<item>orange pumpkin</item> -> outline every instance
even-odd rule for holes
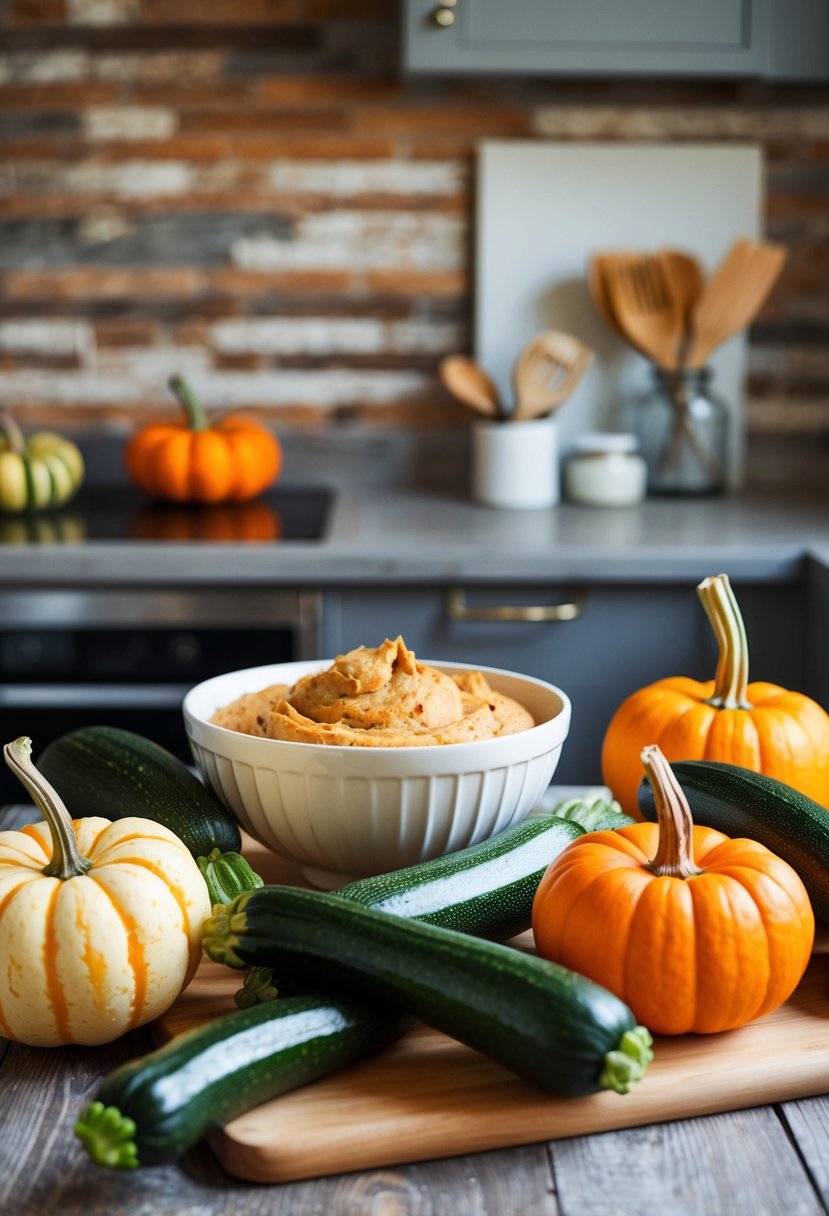
[[[230,415],[212,424],[189,387],[180,377],[173,377],[169,386],[183,407],[186,417],[180,422],[154,422],[137,432],[127,443],[124,456],[127,474],[140,489],[161,499],[207,503],[247,500],[260,493],[278,478],[282,462],[282,447],[273,433],[251,419]]]
[[[658,821],[585,835],[574,842],[548,866],[534,898],[532,921],[537,953],[599,982],[629,1005],[637,1020],[658,1034],[711,1033],[733,1029],[774,1010],[792,994],[805,969],[813,946],[815,923],[807,892],[797,873],[783,860],[753,840],[730,838],[709,828],[693,826],[689,806],[667,760],[656,745],[644,748],[641,758],[654,789]]]
[[[748,683],[748,650],[744,624],[726,574],[704,579],[697,590],[720,647],[715,680],[702,682],[683,676],[668,677],[642,688],[624,700],[611,719],[603,741],[601,760],[603,778],[626,813],[638,819],[637,794],[642,772],[637,758],[643,745],[656,742],[669,760],[710,760],[733,764],[781,780],[824,806],[829,806],[829,714],[811,698],[767,682]]]

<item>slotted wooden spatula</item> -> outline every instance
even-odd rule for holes
[[[531,341],[520,353],[513,371],[516,405],[512,418],[516,420],[527,420],[540,417],[558,408],[571,396],[593,359],[593,352],[574,336],[558,331],[546,331]]]
[[[664,368],[674,368],[677,363],[677,355],[685,328],[683,308],[675,298],[665,268],[656,255],[643,254],[622,262],[613,262],[605,266],[605,278],[613,312],[621,329],[633,345],[654,362]]]

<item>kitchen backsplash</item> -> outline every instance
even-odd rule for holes
[[[751,333],[747,408],[749,485],[824,486],[829,432],[829,87],[706,83],[404,78],[399,71],[399,19],[394,0],[0,0],[0,399],[28,423],[130,422],[173,407],[164,385],[174,370],[189,376],[209,406],[256,407],[282,428],[389,427],[428,429],[459,425],[465,420],[437,383],[439,357],[471,346],[473,193],[476,144],[489,138],[751,142],[764,146],[767,194],[766,234],[791,248],[784,275]]]

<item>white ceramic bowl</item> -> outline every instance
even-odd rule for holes
[[[316,660],[248,668],[208,679],[188,691],[183,703],[185,725],[197,769],[249,834],[275,852],[300,863],[306,878],[317,886],[334,887],[354,877],[395,869],[479,842],[522,820],[532,809],[552,778],[569,728],[571,709],[569,698],[553,684],[507,671],[474,665],[424,660],[449,674],[469,669],[482,671],[494,689],[516,699],[532,713],[538,725],[526,731],[482,741],[436,746],[377,748],[286,742],[241,734],[210,723],[215,711],[242,695],[278,683],[291,685],[302,676],[328,668],[332,660]]]

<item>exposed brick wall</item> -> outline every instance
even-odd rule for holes
[[[768,195],[767,231],[792,249],[785,274],[751,334],[749,394],[749,477],[759,484],[803,479],[806,466],[820,475],[829,445],[829,88],[709,83],[539,81],[514,79],[405,80],[399,72],[397,0],[0,0],[0,395],[26,422],[134,418],[171,406],[164,385],[173,370],[190,376],[209,405],[257,407],[284,426],[328,426],[344,422],[423,427],[457,424],[462,416],[439,388],[434,370],[442,353],[469,348],[471,323],[471,225],[475,146],[483,138],[758,140],[765,145]]]

